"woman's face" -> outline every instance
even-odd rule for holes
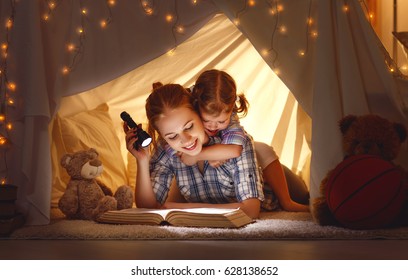
[[[175,151],[181,152],[193,156],[198,154],[202,151],[202,146],[208,142],[208,137],[204,130],[201,119],[195,111],[185,107],[180,107],[175,109],[166,110],[159,119],[156,124],[160,134]]]

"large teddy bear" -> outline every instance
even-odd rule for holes
[[[112,210],[131,208],[133,204],[133,194],[132,189],[128,186],[124,185],[118,188],[114,195],[109,187],[94,179],[101,174],[103,170],[102,162],[98,158],[99,154],[95,149],[91,148],[92,149],[79,151],[71,154],[65,154],[61,159],[61,164],[66,170],[71,177],[64,193],[60,199],[58,205],[59,209],[65,214],[67,218],[74,219],[96,220],[102,214],[107,211]]]
[[[359,116],[350,115],[346,116],[339,121],[339,127],[342,135],[343,150],[346,158],[336,167],[338,167],[349,158],[358,155],[371,155],[376,157],[380,160],[385,160],[391,162],[396,158],[400,150],[402,144],[405,140],[407,136],[407,131],[403,124],[392,122],[377,115],[371,114]],[[321,181],[320,188],[320,196],[316,198],[312,201],[311,209],[314,220],[321,225],[343,225],[333,214],[328,204],[326,194],[328,186],[328,182],[332,182],[336,168],[327,173],[326,177]],[[402,178],[402,186],[406,188],[407,184],[407,172],[398,166]],[[406,206],[408,202],[405,202],[405,208],[401,210],[400,216],[396,218],[401,220],[404,215],[402,212],[407,210]],[[406,189],[400,194],[406,197],[398,201],[408,201],[406,195]],[[403,223],[406,223],[406,217]]]

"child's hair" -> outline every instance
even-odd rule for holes
[[[157,148],[157,144],[160,139],[162,139],[158,131],[157,125],[157,121],[164,111],[168,109],[173,109],[181,107],[186,107],[195,112],[195,110],[192,104],[191,95],[185,88],[178,84],[168,84],[164,85],[159,82],[155,82],[157,83],[153,83],[153,89],[151,93],[148,97],[146,101],[145,108],[148,121],[148,132],[152,138],[153,149]]]
[[[248,111],[249,104],[244,94],[237,95],[236,90],[236,84],[233,78],[227,73],[221,70],[211,69],[213,70],[208,70],[200,74],[192,90],[193,103],[197,111],[201,113],[204,112],[208,114],[217,116],[223,112],[228,113],[233,112],[238,113],[242,113],[242,117],[246,115]],[[236,106],[238,102],[239,106]]]

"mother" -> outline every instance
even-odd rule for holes
[[[240,208],[249,216],[256,219],[259,215],[261,202],[264,200],[264,196],[259,172],[256,162],[253,142],[250,137],[247,137],[241,156],[230,160],[218,168],[211,167],[206,160],[191,166],[184,165],[177,154],[184,153],[193,156],[199,154],[203,146],[220,143],[220,139],[215,137],[208,137],[204,130],[201,119],[193,107],[190,94],[181,85],[175,84],[164,85],[156,83],[146,102],[146,112],[149,124],[148,131],[153,138],[152,156],[149,149],[135,149],[133,144],[137,140],[134,130],[129,129],[125,122],[124,129],[126,136],[127,149],[137,159],[137,172],[135,198],[137,207],[148,208],[196,208],[200,207],[233,208]],[[187,203],[166,202],[174,176],[181,194],[182,194]]]

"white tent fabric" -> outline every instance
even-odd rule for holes
[[[15,109],[9,111],[9,117],[15,124],[10,136],[13,146],[4,153],[6,164],[1,163],[0,172],[7,172],[9,180],[20,187],[18,205],[25,214],[29,224],[44,224],[49,222],[49,213],[52,182],[49,124],[59,109],[62,97],[97,88],[81,95],[74,101],[63,98],[60,114],[72,114],[64,107],[64,102],[75,102],[70,107],[73,111],[91,108],[102,102],[109,102],[112,121],[121,109],[137,112],[142,119],[144,100],[152,82],[151,77],[158,78],[163,82],[176,82],[190,86],[200,70],[217,67],[229,70],[244,92],[250,96],[252,115],[243,120],[244,125],[255,137],[272,144],[283,156],[287,153],[281,144],[292,138],[295,147],[311,142],[310,183],[311,197],[316,196],[320,179],[343,158],[337,121],[346,114],[376,113],[407,125],[407,86],[405,78],[398,75],[397,69],[389,70],[393,65],[368,22],[358,0],[253,1],[253,6],[247,1],[218,0],[214,1],[199,1],[195,6],[189,1],[151,1],[117,2],[116,6],[108,7],[105,1],[61,1],[52,11],[50,20],[45,23],[40,20],[48,9],[43,1],[0,2],[1,19],[14,15],[14,25],[10,31],[10,43],[7,59],[7,76],[17,84]],[[221,17],[213,18],[220,10],[244,33],[234,32],[222,35],[225,41],[211,41],[214,37],[202,34],[208,43],[206,49],[194,44],[194,37],[181,44],[212,18],[213,30],[221,25]],[[286,88],[274,100],[275,82],[282,87],[273,74],[256,61],[251,67],[240,59],[252,49],[246,45],[244,35],[262,56],[255,57],[259,62],[261,57],[278,74],[312,121],[312,129],[307,127],[308,117],[299,109]],[[133,91],[141,95],[130,102],[125,95],[118,95],[127,82],[108,82],[122,75],[127,76],[130,87],[124,87],[123,91]],[[287,158],[292,166],[306,166],[308,154],[297,151]],[[66,55],[66,44],[72,41],[77,42],[79,56]],[[111,22],[104,32],[99,31],[96,19],[110,16]],[[397,161],[408,168],[408,149],[406,144]],[[61,66],[74,61],[73,71],[67,76],[61,75]],[[250,131],[264,122],[260,117],[274,113],[264,125],[272,130],[260,128],[258,133]],[[163,20],[168,10],[177,15],[170,24]],[[286,126],[294,129],[297,138],[282,132]],[[176,46],[173,57],[159,56]],[[150,2],[155,3],[153,16],[146,12]],[[79,26],[85,28],[85,37],[80,37],[76,32]],[[101,93],[92,98],[85,97],[93,91]],[[232,57],[218,62],[218,57],[224,57],[230,53]],[[85,7],[90,11],[84,16],[79,12]],[[182,26],[184,35],[174,32]],[[190,53],[189,59],[179,58],[184,54]],[[291,105],[288,110],[280,102]],[[177,71],[166,71],[167,66]]]

